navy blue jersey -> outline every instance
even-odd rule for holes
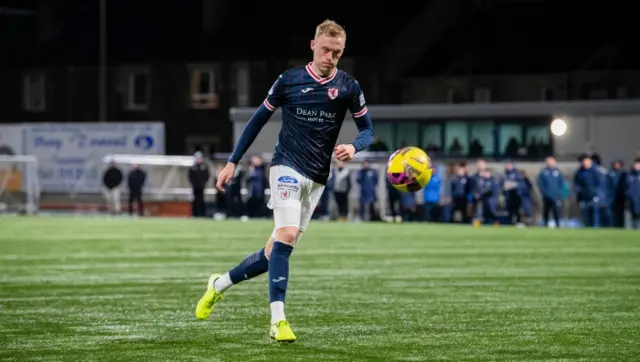
[[[319,76],[312,70],[311,63],[304,67],[289,69],[279,76],[270,89],[266,98],[250,122],[263,123],[260,127],[267,121],[260,114],[262,108],[267,112],[271,113],[280,107],[282,111],[282,127],[275,148],[272,164],[288,166],[317,183],[326,184],[329,176],[331,159],[342,124],[348,111],[352,114],[360,133],[353,143],[357,152],[367,149],[373,139],[373,132],[364,96],[357,81],[341,69],[334,71],[333,75],[325,78]],[[230,160],[237,163],[257,134],[254,126],[248,124]]]

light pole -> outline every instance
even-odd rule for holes
[[[99,122],[107,122],[107,91],[106,87],[107,79],[107,17],[106,0],[100,0],[99,18]]]

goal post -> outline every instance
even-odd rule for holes
[[[153,194],[163,194],[180,193],[184,191],[184,178],[180,171],[186,173],[188,168],[194,164],[194,159],[190,156],[150,155],[122,154],[109,154],[102,159],[105,165],[112,162],[122,167],[124,172],[135,164],[140,166],[148,173],[146,190]]]
[[[143,197],[147,214],[162,216],[187,216],[191,214],[192,189],[188,179],[188,170],[194,163],[194,156],[163,155],[118,154],[108,154],[102,158],[105,168],[113,161],[122,171],[124,178],[121,188],[123,201],[127,199],[128,191],[126,184],[127,174],[136,164],[148,175],[143,190]],[[213,181],[216,175],[215,161],[205,159],[204,161],[209,167],[211,176],[205,191],[205,199],[210,200],[214,199],[217,193]]]
[[[33,214],[37,213],[39,209],[40,189],[38,178],[38,161],[37,157],[30,155],[0,155],[0,213],[6,213]]]

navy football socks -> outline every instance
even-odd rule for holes
[[[289,258],[293,250],[293,246],[279,241],[274,241],[271,253],[268,263],[269,279],[269,286],[270,302],[284,302],[289,278]]]
[[[236,284],[242,281],[251,279],[265,273],[269,267],[269,260],[265,255],[265,249],[263,248],[258,251],[248,256],[240,263],[229,271],[229,276],[232,283]]]

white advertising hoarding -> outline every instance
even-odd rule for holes
[[[24,125],[24,153],[37,156],[39,164],[38,175],[42,191],[59,192],[96,192],[102,189],[102,176],[105,166],[102,160],[107,154],[116,154],[120,153],[129,154],[160,155],[165,154],[164,131],[164,124],[159,122],[150,123],[72,123],[56,124],[52,123]]]
[[[10,125],[0,125],[0,155],[14,155],[23,154],[23,125]]]

